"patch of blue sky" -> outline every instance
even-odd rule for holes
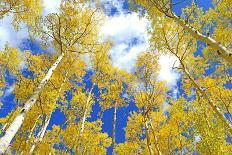
[[[16,103],[14,99],[15,95],[14,93],[14,89],[13,85],[16,81],[17,80],[15,76],[10,73],[9,70],[6,70],[5,77],[6,86],[2,89],[3,91],[3,96],[0,97],[0,101],[4,104],[3,105],[0,109],[0,117],[4,117],[11,111],[16,107]]]
[[[123,12],[124,14],[131,13],[131,11],[129,9],[129,4],[127,0],[101,0],[102,7],[107,15],[110,16],[114,16],[122,13]]]
[[[19,44],[19,49],[22,51],[28,50],[34,55],[38,55],[48,53],[46,54],[50,54],[51,53],[50,49],[48,50],[49,49],[45,49],[41,48],[41,44],[40,42],[35,40],[36,41],[33,41],[29,39],[23,39],[20,45]]]
[[[193,0],[173,0],[173,4],[178,4],[174,6],[173,5],[173,10],[176,14],[180,16],[182,12],[182,9],[186,7],[191,5]],[[203,11],[205,11],[209,9],[211,7],[213,7],[212,0],[194,0],[195,2],[198,6],[203,8]]]
[[[228,81],[224,84],[225,88],[226,88],[231,90],[232,88],[232,82],[230,81]]]
[[[48,126],[48,130],[51,130],[53,125],[58,125],[62,126],[62,124],[66,121],[65,117],[66,119],[64,112],[63,112],[59,109],[57,108],[52,114],[50,122]]]

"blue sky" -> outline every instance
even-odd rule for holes
[[[150,21],[145,17],[140,17],[137,13],[129,11],[129,6],[127,0],[101,0],[108,18],[101,31],[101,35],[103,39],[110,38],[114,41],[114,45],[110,51],[113,64],[120,68],[125,69],[129,72],[133,72],[134,68],[134,64],[139,53],[146,50],[148,46],[149,35],[147,31],[150,27]],[[11,16],[9,16],[0,21],[0,50],[3,49],[4,43],[8,41],[11,46],[17,47],[22,50],[29,49],[35,54],[39,52],[45,52],[39,47],[38,43],[34,43],[28,40],[28,34],[25,28],[17,32],[15,31],[11,25]],[[171,69],[172,65],[175,61],[174,57],[164,56],[160,58],[159,62],[161,67],[159,78],[168,82],[170,89],[170,93],[174,96],[178,96],[182,93],[181,89],[180,74]],[[119,108],[117,114],[118,118],[116,132],[116,142],[119,143],[125,141],[124,129],[126,125],[127,120],[130,111],[136,110],[135,103],[131,102],[126,108]],[[0,112],[0,116],[4,116],[15,107],[13,89],[11,86],[14,81],[13,77],[7,74],[6,76],[7,80],[7,86],[5,89],[5,95],[0,98],[4,104]],[[107,132],[111,137],[112,133],[112,123],[113,109],[109,109],[104,112],[102,120],[103,122],[103,132]],[[45,15],[51,12],[57,12],[60,0],[44,0],[45,11],[42,13]],[[51,129],[52,125],[57,124],[57,125],[62,124],[65,120],[64,115],[57,109],[53,114],[48,128]],[[101,110],[97,102],[93,106],[93,111],[91,114],[91,118],[87,119],[90,121],[94,121],[98,119],[98,112]],[[207,0],[196,0],[197,4],[206,10],[212,6],[211,1]],[[186,2],[174,7],[174,12],[179,15],[182,8],[191,3],[192,0],[186,0]],[[91,75],[87,74],[83,80],[87,83],[91,83]],[[108,150],[107,154],[112,154],[112,149],[111,146]],[[96,89],[93,93],[97,93]],[[175,2],[180,0],[174,0]]]

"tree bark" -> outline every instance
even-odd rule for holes
[[[160,12],[164,13],[167,17],[171,18],[175,21],[185,30],[191,34],[194,38],[203,42],[210,46],[216,53],[219,56],[224,60],[231,65],[232,65],[232,52],[224,46],[219,43],[219,42],[208,36],[204,35],[198,31],[197,30],[186,23],[179,17],[176,15],[175,14],[172,9],[172,5],[173,5],[171,0],[167,3],[167,6],[161,6],[163,5],[158,3],[160,2],[155,0],[150,0],[150,1]]]
[[[39,115],[36,120],[36,121],[33,126],[31,130],[30,131],[29,135],[26,141],[26,145],[27,144],[32,136],[38,122],[40,117],[42,116],[40,115]],[[21,155],[25,152],[23,151],[19,154]]]
[[[200,91],[199,92],[206,101],[207,101],[209,105],[213,110],[226,126],[227,127],[229,132],[232,134],[232,125],[227,119],[224,115],[222,111],[210,98],[205,92],[200,85],[196,82],[194,78],[191,77],[191,75],[183,62],[184,61],[180,58],[181,57],[176,54],[178,53],[175,53],[168,43],[167,39],[165,35],[166,34],[164,34],[166,45],[167,43],[168,48],[173,55],[175,55],[175,56],[179,61],[182,68],[180,69],[182,69],[184,73],[192,83],[196,90]]]
[[[117,112],[117,104],[115,103],[113,116],[113,120],[112,135],[112,140],[113,154],[115,154],[116,140],[116,126]]]
[[[206,43],[208,45],[216,52],[217,52],[216,54],[218,55],[227,62],[232,65],[232,54],[226,47],[222,45],[218,42],[209,36],[204,35],[198,31],[194,28],[193,28],[187,24],[182,20],[174,14],[173,15],[173,19],[181,26],[192,35],[196,39]]]
[[[93,86],[92,86],[88,95],[88,98],[86,103],[85,110],[82,121],[81,129],[80,134],[80,136],[82,136],[84,129],[86,119],[88,110],[88,108],[90,101],[92,92],[95,85],[94,83]]]
[[[181,61],[179,58],[180,63],[185,74],[193,84],[194,86],[199,92],[202,96],[208,103],[213,110],[226,126],[227,127],[229,132],[232,134],[232,125],[230,123],[221,111],[222,111],[208,96],[205,92],[206,91],[202,90],[202,87],[198,85],[198,84],[190,75],[190,74],[185,66]]]
[[[151,143],[149,132],[149,127],[148,118],[147,120],[146,116],[144,116],[145,118],[144,117],[145,130],[147,145],[147,149],[148,147],[149,153],[150,155],[154,155],[154,152],[152,148]]]
[[[14,116],[14,113],[21,107],[17,106],[10,114],[4,126],[2,127],[1,132],[5,132],[5,129],[8,127],[10,119]]]
[[[149,120],[149,125],[150,123],[151,128],[155,141],[155,145],[158,155],[162,155],[162,153],[159,146],[157,137],[153,126],[151,120]]]
[[[47,73],[33,93],[29,100],[26,102],[24,106],[11,124],[9,128],[6,130],[5,134],[0,140],[0,153],[2,153],[3,154],[6,150],[7,148],[10,144],[15,135],[22,125],[24,121],[25,117],[27,113],[36,102],[39,96],[39,95],[48,81],[51,77],[54,71],[57,67],[63,58],[64,57],[64,53],[62,53],[51,67]]]
[[[36,146],[37,146],[37,144],[41,142],[45,134],[47,127],[48,126],[50,122],[52,112],[49,116],[46,116],[45,123],[40,131],[37,136],[35,140],[34,139],[34,144],[32,146],[30,150],[29,155],[32,155],[34,151]]]
[[[32,154],[34,152],[35,148],[36,147],[38,143],[42,142],[44,136],[47,129],[48,124],[49,125],[52,113],[52,111],[47,119],[47,117],[46,116],[45,124],[38,134],[37,138],[35,140],[33,145],[32,146],[29,154]],[[61,84],[59,89],[58,92],[59,94],[61,91],[63,86],[67,80],[67,77],[69,72],[68,71],[65,73],[65,77],[62,83]]]
[[[4,132],[8,125],[8,123],[7,121],[3,127],[2,126],[1,132]]]

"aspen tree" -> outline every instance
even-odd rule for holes
[[[193,3],[193,8],[188,12],[187,17],[184,15],[181,17],[176,15],[173,11],[173,7],[179,3],[175,3],[171,1],[173,0],[147,0],[149,1],[137,0],[135,1],[131,0],[131,3],[135,2],[134,6],[135,5],[140,5],[145,8],[153,21],[155,20],[153,18],[154,14],[157,14],[157,10],[168,18],[172,19],[174,21],[194,38],[207,44],[214,51],[214,55],[218,55],[220,57],[226,62],[231,65],[232,63],[232,56],[231,49],[227,44],[222,44],[221,38],[215,36],[220,40],[216,40],[210,36],[209,32],[204,32],[207,34],[205,34],[201,32],[201,28],[195,27],[193,26],[195,23],[200,21],[198,17],[194,17],[195,10],[197,10],[197,6]],[[231,8],[231,2],[227,1],[220,1],[222,2],[218,2],[215,12],[216,12],[216,10],[223,14],[221,15],[226,15],[223,11],[219,11],[224,9],[222,6],[228,6],[230,10]],[[221,22],[220,19],[221,18],[217,18],[212,21],[214,22]],[[208,22],[206,17],[204,19],[206,20],[201,22]],[[192,15],[195,19],[189,19]],[[228,19],[228,15],[225,19],[226,20]],[[192,23],[189,21],[193,20],[193,22]],[[210,9],[211,13],[213,12]],[[221,25],[216,25],[219,26]]]
[[[192,44],[192,42],[184,42],[185,37],[184,36],[184,35],[180,33],[181,38],[176,42],[178,43],[168,42],[170,38],[168,37],[167,36],[167,32],[163,29],[164,41],[168,51],[171,53],[177,58],[180,65],[179,69],[183,72],[188,79],[193,85],[194,88],[201,94],[202,98],[204,98],[212,109],[217,115],[224,123],[224,124],[230,133],[232,133],[232,126],[231,124],[224,115],[224,113],[222,109],[214,102],[208,94],[204,91],[202,86],[198,84],[198,83],[191,75],[188,69],[185,64],[186,60],[190,60],[193,59],[193,56],[188,56],[188,53],[195,49],[193,47]],[[181,50],[181,46],[183,49],[185,50]]]
[[[26,114],[36,102],[41,92],[53,74],[54,71],[60,63],[67,53],[72,52],[81,53],[85,51],[89,52],[88,50],[86,51],[84,45],[90,43],[94,42],[95,37],[97,37],[98,21],[95,15],[97,9],[86,9],[84,10],[79,7],[74,7],[74,3],[79,4],[76,2],[72,2],[68,2],[62,3],[61,8],[61,15],[56,14],[52,14],[47,16],[45,20],[45,23],[47,27],[47,31],[43,31],[42,33],[54,39],[54,45],[59,45],[58,50],[59,55],[57,59],[50,68],[45,76],[41,81],[38,86],[30,97],[25,103],[23,107],[18,115],[7,130],[3,136],[0,140],[0,152],[3,153],[5,152],[11,141],[23,123]],[[82,45],[75,49],[76,44]],[[84,21],[81,23],[77,21]],[[75,27],[73,24],[76,22]],[[71,17],[71,19],[66,19]]]
[[[109,59],[108,50],[109,46],[110,47],[109,43],[104,49],[102,49],[103,52],[97,54],[92,57],[93,65],[94,70],[95,72],[93,76],[93,82],[97,84],[98,87],[100,92],[100,96],[99,103],[101,106],[101,110],[104,111],[108,109],[113,108],[112,125],[112,141],[113,153],[115,153],[114,151],[116,147],[116,137],[117,109],[126,105],[127,101],[127,98],[123,97],[122,94],[123,93],[127,94],[127,90],[126,90],[124,85],[123,84],[128,82],[130,79],[130,75],[126,72],[117,68],[114,68]]]
[[[109,138],[107,134],[101,132],[101,128],[102,122],[99,120],[92,122],[85,122],[85,129],[83,132],[82,136],[80,138],[79,132],[80,134],[80,128],[82,123],[81,121],[77,123],[69,123],[69,125],[63,130],[61,130],[60,135],[60,136],[64,137],[63,142],[66,147],[66,148],[70,149],[75,153],[82,153],[101,154],[105,154],[106,152],[106,148],[110,146],[111,144],[111,138]],[[78,139],[79,146],[77,146],[77,142],[76,139]],[[90,137],[95,137],[93,138],[88,138]],[[67,154],[67,149],[65,153]]]

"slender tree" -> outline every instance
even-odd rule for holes
[[[226,62],[231,65],[232,63],[232,55],[230,47],[227,46],[227,42],[225,45],[221,44],[221,40],[216,40],[211,37],[209,33],[209,31],[205,34],[200,31],[202,31],[202,27],[194,27],[196,22],[199,24],[200,20],[196,19],[198,18],[193,15],[198,13],[197,10],[197,6],[193,3],[191,8],[189,12],[184,12],[188,14],[181,17],[176,15],[173,11],[173,7],[179,3],[173,3],[172,0],[150,0],[146,1],[140,0],[133,1],[135,0],[133,0],[131,1],[136,3],[133,5],[138,5],[138,4],[146,8],[153,21],[152,17],[158,12],[154,10],[157,10],[165,15],[166,17],[171,19],[175,21],[178,25],[182,27],[184,31],[188,32],[190,35],[196,39],[205,43],[213,50],[215,55],[217,55],[223,59]],[[220,2],[216,5],[229,5],[230,1],[222,1],[224,2]],[[192,16],[195,19],[191,19]],[[207,20],[207,17],[203,19]],[[191,23],[191,20],[193,20],[193,23]],[[218,22],[217,20],[215,21],[214,19],[214,22]]]

